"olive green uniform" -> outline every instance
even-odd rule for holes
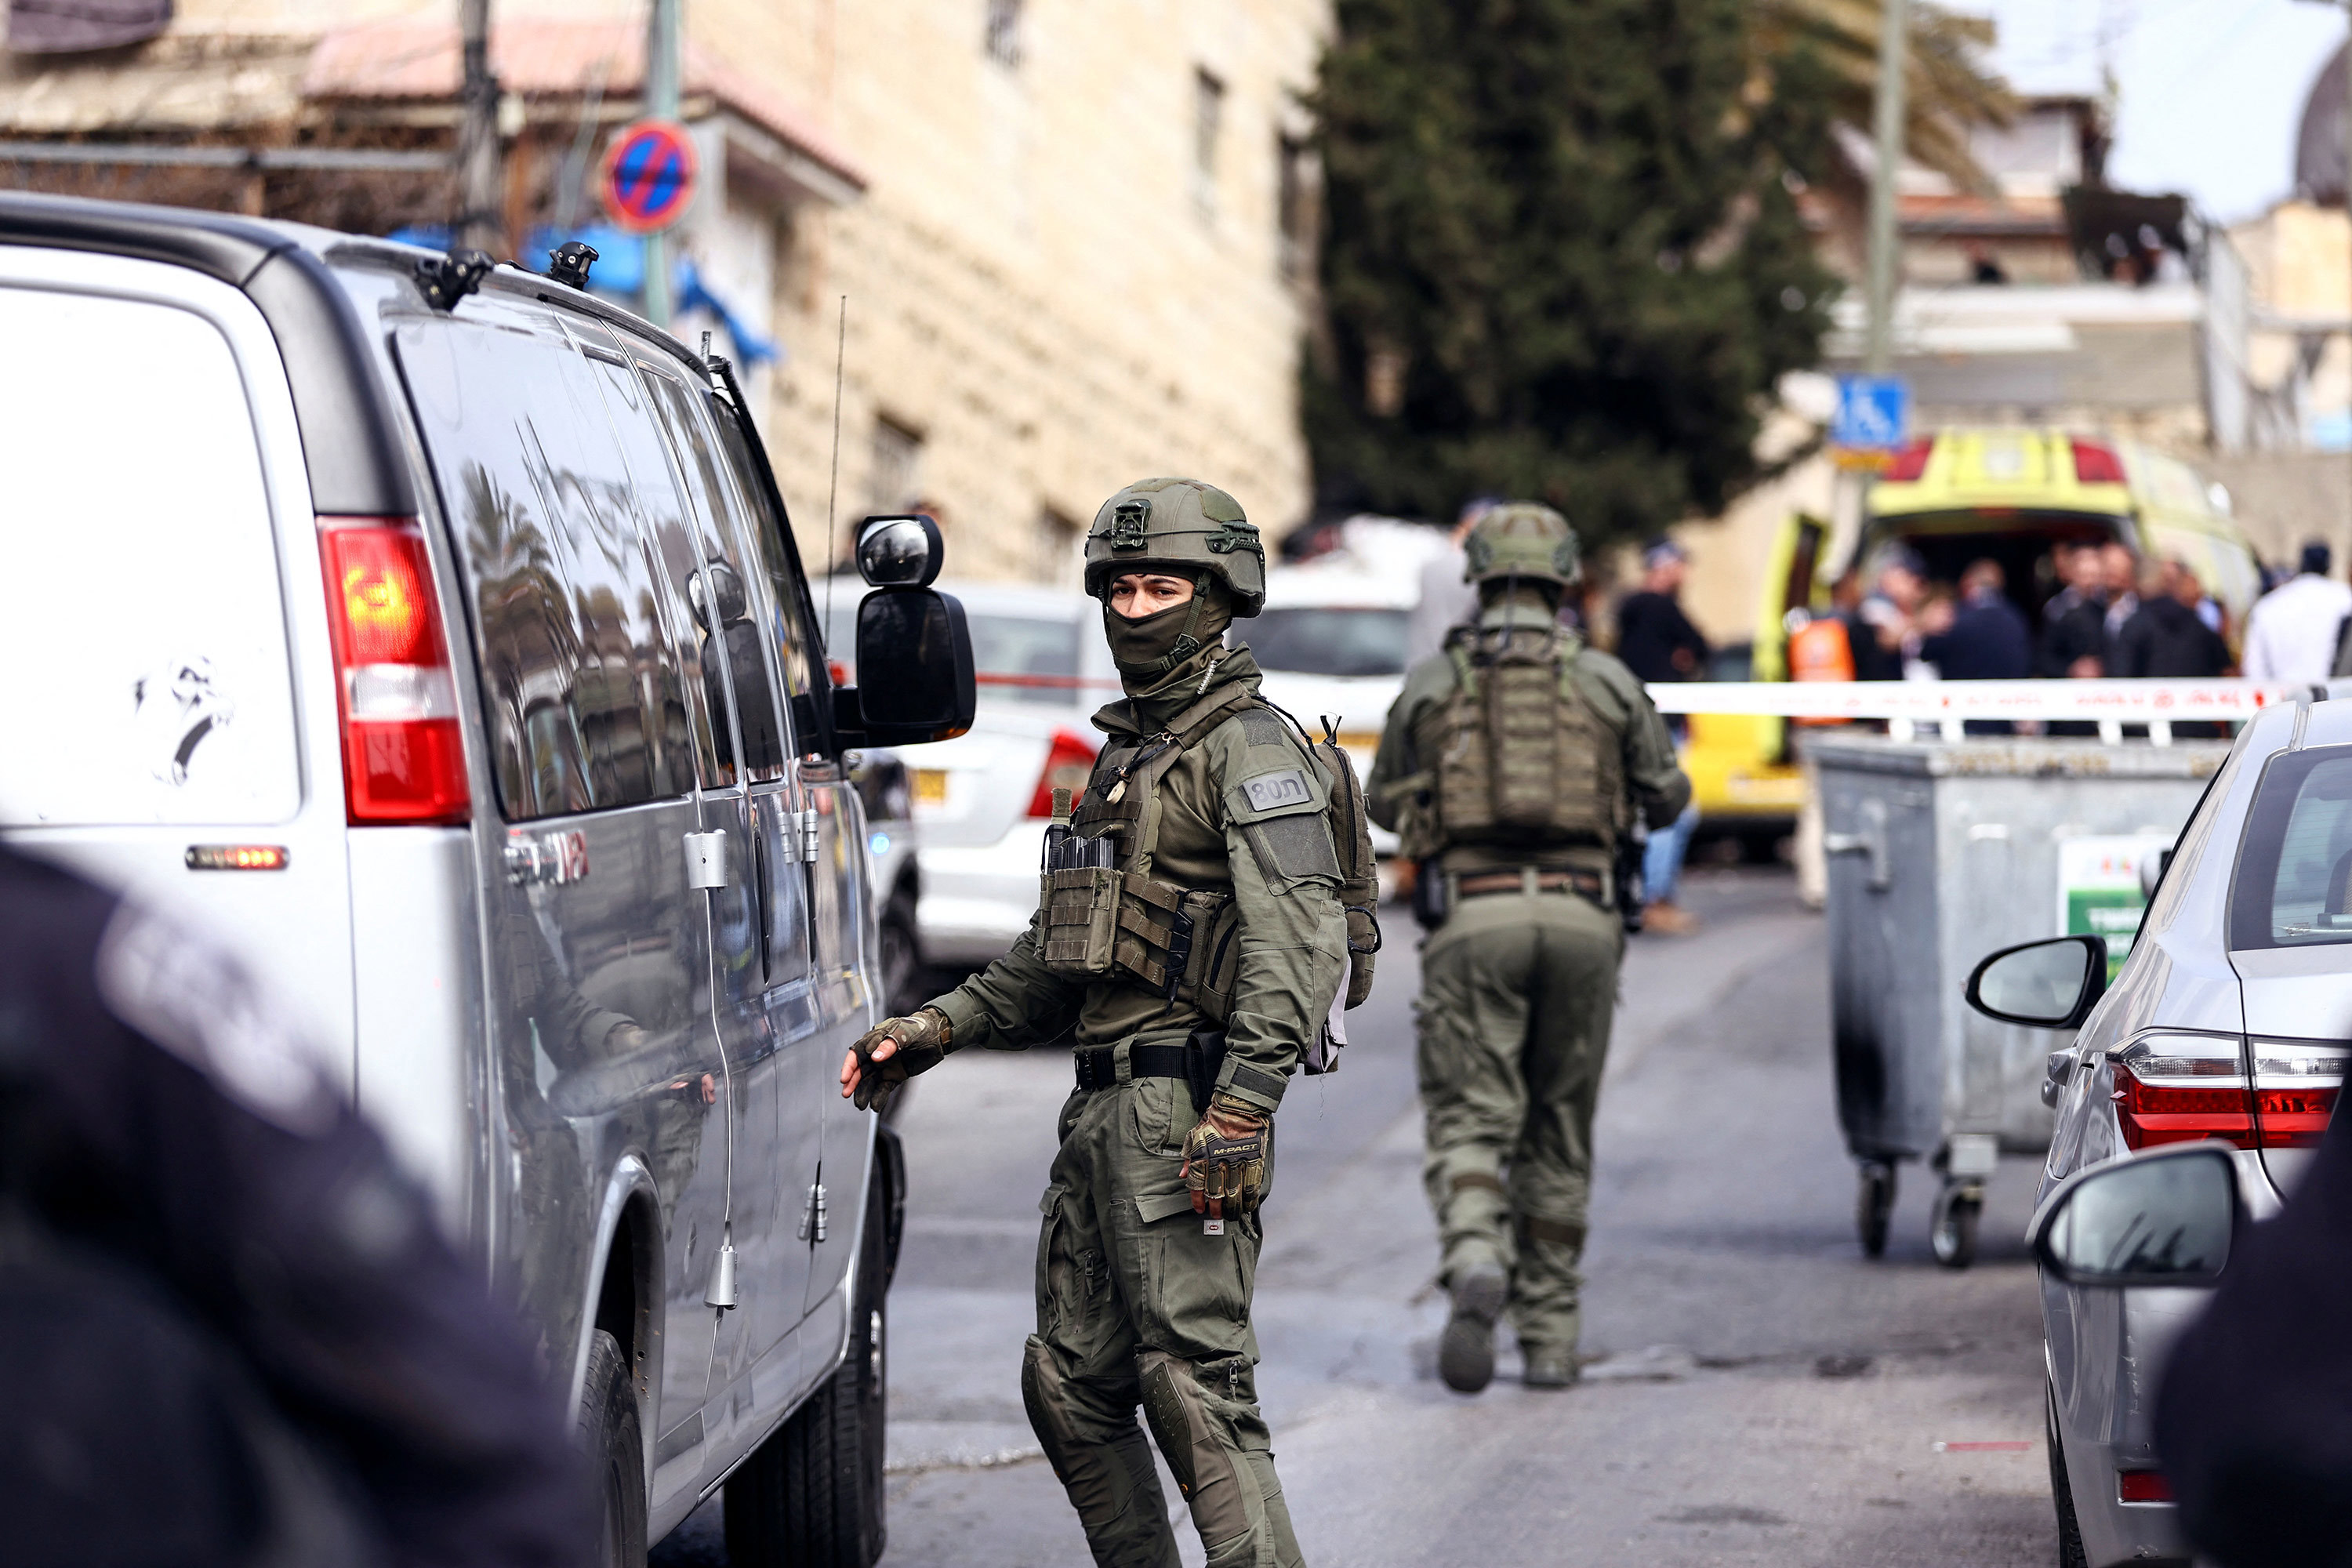
[[[1248,1317],[1262,1231],[1259,1214],[1223,1222],[1222,1235],[1209,1235],[1180,1174],[1182,1141],[1199,1119],[1183,1079],[1131,1075],[1129,1054],[1137,1046],[1180,1045],[1206,1021],[1195,1006],[1128,979],[1073,980],[1046,967],[1041,914],[1003,959],[931,1005],[948,1018],[953,1047],[1019,1048],[1075,1028],[1079,1047],[1112,1047],[1117,1082],[1072,1093],[1059,1118],[1061,1142],[1044,1196],[1036,1283],[1038,1331],[1027,1342],[1021,1381],[1030,1418],[1084,1525],[1097,1564],[1172,1568],[1179,1556],[1136,1410],[1139,1405],[1187,1498],[1212,1567],[1300,1563],[1253,1383],[1257,1347]],[[1217,1087],[1271,1112],[1338,994],[1348,957],[1337,860],[1323,815],[1326,785],[1297,734],[1269,709],[1251,702],[1213,727],[1165,771],[1145,810],[1158,815],[1151,876],[1185,888],[1229,892],[1234,911],[1227,1047]],[[1260,676],[1248,652],[1212,644],[1094,718],[1109,738],[1098,772],[1121,747],[1239,684],[1254,694]],[[1298,790],[1246,786],[1286,774],[1306,784]]]
[[[1585,1237],[1592,1123],[1610,1031],[1623,940],[1621,919],[1606,900],[1565,889],[1459,898],[1423,947],[1423,992],[1416,1005],[1419,1083],[1425,1113],[1424,1184],[1441,1227],[1444,1279],[1486,1265],[1509,1274],[1509,1316],[1526,1353],[1572,1354],[1578,1332],[1579,1260]],[[1678,768],[1669,734],[1638,679],[1613,657],[1578,648],[1573,673],[1577,691],[1620,746],[1623,785],[1653,828],[1671,825],[1689,801],[1690,784]],[[1374,819],[1396,828],[1403,804],[1395,786],[1428,767],[1438,718],[1458,681],[1454,663],[1443,653],[1415,667],[1390,714],[1368,785]],[[1599,843],[1532,846],[1446,845],[1423,875],[1572,872],[1591,889],[1605,889],[1612,858]],[[1549,626],[1550,611],[1526,602],[1487,608],[1479,626]]]

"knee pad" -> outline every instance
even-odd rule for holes
[[[1070,1419],[1067,1398],[1059,1370],[1046,1347],[1033,1336],[1025,1347],[1021,1375],[1022,1395],[1030,1424],[1055,1474],[1067,1487],[1071,1481],[1071,1459],[1081,1448]]]
[[[1247,1532],[1254,1526],[1244,1490],[1255,1489],[1238,1473],[1234,1462],[1236,1445],[1223,1433],[1192,1363],[1160,1351],[1139,1352],[1138,1367],[1145,1418],[1191,1509],[1204,1544],[1220,1542]]]

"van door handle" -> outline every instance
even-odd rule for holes
[[[726,888],[730,881],[725,846],[725,830],[686,833],[683,837],[688,888],[696,889],[709,890]]]

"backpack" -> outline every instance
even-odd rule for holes
[[[1447,638],[1444,650],[1455,671],[1455,686],[1436,715],[1434,748],[1424,746],[1434,833],[1440,843],[1529,847],[1578,841],[1612,848],[1629,826],[1619,737],[1588,702],[1573,678],[1581,643],[1561,629],[1507,628],[1499,635],[1474,627],[1457,627]]]

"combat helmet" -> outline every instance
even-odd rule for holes
[[[1466,539],[1465,582],[1481,584],[1517,577],[1518,581],[1550,584],[1564,590],[1576,583],[1580,574],[1577,537],[1566,519],[1552,508],[1533,502],[1517,501],[1499,504],[1486,510]]]
[[[1188,478],[1153,478],[1128,485],[1101,506],[1085,542],[1085,592],[1101,599],[1114,576],[1151,569],[1200,581],[1205,576],[1219,580],[1228,591],[1236,618],[1257,616],[1265,597],[1265,552],[1258,529],[1247,521],[1238,501],[1224,490]]]

